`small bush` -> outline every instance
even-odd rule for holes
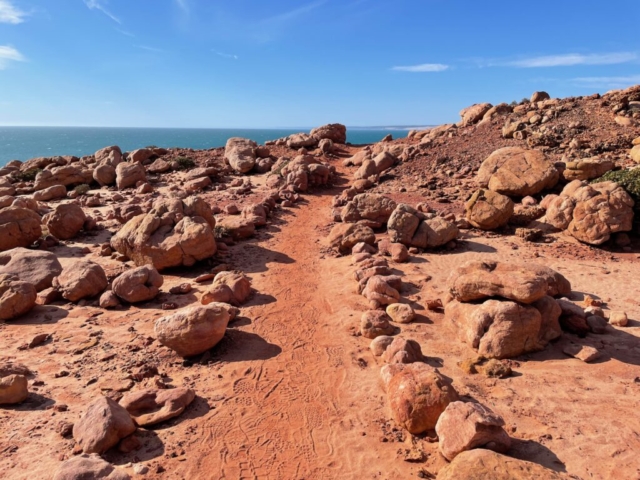
[[[225,237],[229,237],[230,235],[230,231],[226,228],[220,225],[216,225],[214,228],[214,236],[216,240],[219,240]]]
[[[196,166],[195,161],[189,157],[178,157],[175,161],[178,165],[178,169],[181,170],[185,170],[193,168]]]
[[[530,99],[525,97],[521,100],[521,104],[526,104],[530,103]]]
[[[25,171],[15,173],[14,176],[18,181],[28,182],[29,181],[34,181],[38,173],[39,173],[43,170],[42,169],[36,168],[32,168]]]
[[[612,181],[622,186],[629,194],[636,203],[635,209],[640,208],[640,168],[636,168],[629,170],[624,170],[610,171],[601,177],[592,181],[591,183],[598,183],[606,181]]]
[[[151,150],[158,148],[156,145],[149,145],[151,146],[147,146],[144,148]]]
[[[74,192],[78,195],[83,195],[87,193],[90,189],[90,186],[87,184],[83,184],[79,185],[74,188]]]

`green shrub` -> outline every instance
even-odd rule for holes
[[[214,236],[217,240],[221,239],[225,237],[229,237],[230,235],[230,231],[226,228],[220,225],[216,225],[214,228]]]
[[[606,181],[613,181],[620,185],[626,190],[636,203],[636,208],[640,208],[640,168],[636,168],[629,170],[624,170],[610,171],[601,177],[592,181],[591,183],[598,183]]]
[[[83,195],[87,193],[90,189],[90,186],[87,184],[83,184],[79,185],[74,188],[74,192],[78,195]]]
[[[25,171],[15,173],[14,176],[18,181],[28,182],[29,181],[34,181],[38,173],[39,173],[43,170],[42,169],[36,168],[32,168]]]
[[[183,156],[176,158],[175,162],[178,164],[178,169],[181,170],[185,170],[193,168],[196,166],[195,161],[189,157],[181,157]]]

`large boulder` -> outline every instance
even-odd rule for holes
[[[569,477],[546,468],[538,464],[513,458],[485,449],[474,449],[457,455],[453,461],[438,472],[437,480],[529,480],[533,479],[548,480],[568,480]]]
[[[134,162],[120,162],[116,168],[116,185],[119,190],[121,190],[132,187],[135,187],[138,182],[146,182],[146,172],[144,168],[140,163]]]
[[[160,318],[155,322],[155,332],[159,342],[173,350],[182,357],[189,357],[205,352],[217,344],[224,336],[230,317],[229,311],[220,304],[214,303],[206,306],[199,306],[186,308],[174,314]]]
[[[388,305],[398,303],[400,296],[399,291],[390,284],[390,277],[386,276],[374,275],[367,280],[365,288],[362,291],[362,295],[365,297],[377,307],[383,305]]]
[[[162,199],[156,202],[150,212],[130,219],[111,240],[111,247],[133,260],[138,266],[151,265],[158,270],[181,265],[188,266],[215,255],[217,248],[213,230],[216,224],[209,205],[199,197],[190,197],[182,201],[178,199]]]
[[[86,260],[77,260],[65,267],[60,275],[54,278],[52,284],[54,288],[60,292],[63,298],[72,302],[76,302],[84,298],[88,298],[95,297],[106,289],[108,282],[105,272],[99,264]]]
[[[128,155],[128,161],[133,163],[144,164],[150,159],[154,156],[154,152],[150,149],[144,148],[140,148],[142,149],[138,149],[131,151]]]
[[[603,175],[614,168],[615,164],[613,161],[605,158],[595,157],[591,157],[573,161],[566,162],[563,176],[567,181],[580,180],[589,180],[601,177]]]
[[[100,396],[89,405],[86,411],[73,427],[73,437],[82,449],[83,453],[103,453],[115,445],[122,439],[130,435],[136,430],[136,426],[127,410],[111,399],[107,397]]]
[[[370,339],[374,339],[380,336],[387,336],[392,335],[395,329],[390,323],[390,318],[384,311],[371,310],[363,313],[361,317],[360,332],[363,337]]]
[[[451,273],[447,281],[447,288],[454,299],[463,302],[467,302],[494,297],[499,297],[529,304],[547,295],[548,287],[548,281],[527,266],[493,261],[472,261],[467,262]]]
[[[469,223],[475,227],[485,230],[492,230],[503,226],[507,224],[513,213],[514,209],[514,202],[508,197],[490,190],[480,189],[474,193],[470,199],[465,203],[466,218]]]
[[[623,187],[614,182],[604,182],[592,184],[576,180],[566,185],[561,194],[548,200],[546,213],[542,221],[562,230],[566,229],[567,233],[582,242],[594,245],[599,245],[609,240],[613,233],[632,231],[634,211],[634,202]]]
[[[124,407],[139,426],[146,426],[156,424],[178,416],[183,412],[186,408],[195,398],[195,393],[192,389],[183,387],[166,390],[142,390],[128,393],[119,401],[120,405]]]
[[[478,403],[468,403],[457,401],[449,404],[438,420],[435,428],[439,442],[439,450],[446,459],[451,461],[462,452],[477,448],[485,448],[502,453],[506,452],[511,447],[511,439],[503,428],[505,424],[504,420],[487,407]]]
[[[396,422],[412,434],[417,435],[435,428],[438,419],[442,413],[451,402],[458,400],[458,395],[448,379],[440,374],[437,370],[424,363],[418,362],[406,364],[394,364],[387,367],[390,374],[388,380],[386,389],[392,414]]]
[[[33,193],[33,200],[40,202],[46,202],[63,198],[67,197],[67,188],[63,185],[55,185]]]
[[[4,274],[0,274],[0,321],[10,320],[18,317],[28,312],[35,306],[37,294],[36,288],[30,283],[19,280],[18,276]]]
[[[373,182],[378,181],[380,175],[386,170],[392,167],[397,160],[393,154],[387,151],[383,151],[372,159],[368,159],[363,161],[359,169],[354,174],[354,180],[363,180],[367,179]]]
[[[396,337],[386,348],[381,358],[388,364],[406,364],[423,361],[424,357],[419,343],[414,340],[400,337]]]
[[[27,378],[23,375],[15,374],[0,377],[0,405],[11,405],[23,402],[28,396],[28,383]]]
[[[42,235],[41,220],[40,216],[32,210],[19,207],[8,207],[0,210],[0,252],[18,247],[26,247],[32,244]]]
[[[338,249],[341,253],[346,254],[350,253],[352,248],[357,244],[363,242],[370,245],[375,245],[375,235],[373,231],[370,227],[360,224],[344,223],[335,225],[331,231],[328,238],[329,245],[334,248]]]
[[[112,288],[113,292],[121,299],[127,302],[132,303],[147,301],[156,297],[160,288],[163,284],[163,276],[153,267],[149,265],[145,265],[124,272],[113,281]]]
[[[391,242],[397,243],[401,243],[406,245],[410,245],[414,235],[417,230],[421,220],[420,213],[415,209],[409,205],[405,204],[398,204],[396,208],[392,213],[387,224],[387,228]]]
[[[94,180],[101,186],[106,186],[113,185],[116,181],[117,176],[116,167],[108,164],[97,166],[93,171],[92,175]]]
[[[506,147],[495,151],[482,163],[477,175],[477,181],[480,186],[505,195],[520,196],[533,195],[556,185],[559,179],[559,173],[555,167],[541,151],[524,149],[519,147]]]
[[[247,173],[252,170],[256,162],[256,153],[257,143],[251,140],[238,137],[234,137],[227,140],[225,148],[225,158],[233,170],[239,173]]]
[[[115,168],[122,160],[122,152],[119,146],[109,146],[101,149],[96,152],[94,156],[98,165],[107,165],[111,166]]]
[[[530,352],[538,351],[544,348],[548,342],[560,336],[561,332],[559,321],[561,310],[556,301],[549,296],[530,305],[509,301],[490,299],[480,304],[472,303],[462,303],[455,300],[448,303],[445,307],[445,318],[457,332],[460,339],[478,351],[479,354],[489,358],[510,358]]]
[[[329,124],[318,127],[311,130],[310,135],[319,140],[328,139],[332,141],[337,144],[345,144],[347,140],[347,129],[345,125],[335,123],[337,124]]]
[[[298,133],[290,135],[287,139],[287,147],[294,149],[307,148],[311,148],[317,146],[319,142],[319,139],[313,136],[309,135],[305,133]]]
[[[463,127],[475,124],[482,120],[485,114],[492,108],[492,104],[488,103],[482,103],[480,104],[475,104],[460,111],[460,115],[462,119],[459,125]]]
[[[51,235],[61,240],[68,240],[74,238],[82,229],[87,218],[82,208],[78,205],[74,203],[58,204],[54,210],[45,215],[42,220]]]
[[[53,480],[130,480],[131,478],[129,474],[102,459],[98,454],[82,454],[70,458],[62,463],[58,468],[53,476]]]
[[[38,292],[51,287],[53,278],[59,275],[62,271],[62,267],[56,255],[50,252],[39,250],[34,250],[18,247],[13,249],[0,253],[0,274],[5,274],[17,276],[23,281],[32,284]]]
[[[216,227],[216,231],[221,233],[224,236],[228,236],[237,241],[249,238],[255,235],[256,229],[256,224],[254,218],[246,216],[226,216],[219,219]]]
[[[66,187],[74,185],[86,184],[90,184],[93,178],[93,171],[80,165],[65,165],[41,171],[37,174],[34,185],[36,191],[45,189],[55,185],[63,185]]]
[[[206,305],[215,302],[227,303],[233,305],[241,305],[247,300],[251,292],[251,283],[248,277],[241,272],[233,271],[224,271],[217,274],[211,286],[201,299],[201,304]]]
[[[357,195],[349,202],[344,206],[341,212],[341,218],[343,222],[356,222],[364,219],[381,223],[386,223],[396,207],[396,202],[386,196],[366,193],[362,193]]]

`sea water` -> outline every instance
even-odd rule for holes
[[[268,140],[273,140],[303,131],[308,132],[309,128],[287,129],[198,129],[164,128],[125,128],[81,127],[0,127],[0,167],[13,159],[24,161],[36,157],[45,157],[67,155],[81,156],[89,155],[106,146],[117,145],[124,151],[128,151],[149,146],[154,146],[167,148],[176,147],[198,149],[206,149],[224,146],[228,138],[235,137],[249,138],[261,144]],[[353,144],[369,144],[379,141],[389,133],[395,138],[407,137],[408,129],[380,128],[347,128],[347,141]]]

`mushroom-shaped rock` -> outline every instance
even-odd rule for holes
[[[341,253],[346,254],[350,253],[352,248],[357,244],[363,242],[370,245],[374,245],[375,241],[375,235],[373,231],[370,227],[360,224],[348,224],[338,224],[334,226],[329,235],[328,239],[330,246],[338,249]]]
[[[126,409],[121,406],[110,398],[101,396],[92,402],[80,419],[73,427],[73,437],[85,453],[103,453],[115,445],[122,439],[130,435],[136,430],[136,426]]]
[[[144,168],[140,163],[122,162],[116,168],[116,185],[119,190],[122,190],[131,187],[135,187],[137,182],[141,181],[142,182],[146,181],[146,173]]]
[[[28,383],[27,379],[24,375],[16,374],[12,374],[0,378],[0,405],[16,404],[20,403],[26,399],[28,395]]]
[[[0,253],[0,274],[5,274],[17,276],[23,281],[32,284],[38,292],[51,287],[53,278],[59,275],[62,271],[62,267],[56,255],[50,252],[39,250],[33,250],[19,247]]]
[[[247,299],[251,292],[251,283],[248,277],[241,272],[233,271],[224,271],[217,274],[211,286],[201,299],[201,304],[206,305],[215,302],[227,303],[233,305],[242,305]]]
[[[160,343],[170,348],[183,357],[193,356],[202,353],[216,345],[224,336],[230,317],[229,311],[220,304],[214,303],[206,306],[197,306],[184,309],[174,314],[158,319],[155,324],[155,332]]]
[[[132,303],[147,301],[156,297],[164,281],[163,277],[156,269],[149,265],[145,265],[124,272],[113,281],[112,288],[113,292],[121,299],[127,302]]]
[[[467,302],[494,297],[500,297],[528,304],[533,302],[547,295],[549,288],[549,278],[553,281],[555,277],[549,271],[545,276],[538,267],[532,268],[528,265],[524,265],[493,261],[477,261],[473,260],[465,263],[451,273],[447,281],[447,286],[450,293],[454,298],[462,302]]]
[[[477,228],[485,230],[492,230],[506,225],[513,213],[514,209],[514,203],[509,197],[486,189],[480,189],[474,193],[465,205],[466,217],[470,224]]]
[[[511,439],[503,428],[505,424],[503,419],[485,406],[477,403],[468,403],[457,401],[449,404],[440,417],[435,427],[439,442],[439,450],[446,459],[451,461],[462,452],[477,448],[485,448],[502,453],[506,452],[511,446]]]
[[[225,150],[225,157],[232,169],[239,173],[247,173],[255,167],[256,159],[256,153],[257,143],[251,140],[238,137],[234,137],[227,140]]]
[[[529,480],[533,479],[556,480],[568,480],[569,477],[546,468],[539,464],[517,459],[484,449],[474,449],[459,454],[450,464],[446,466],[438,473],[437,480]]]
[[[0,274],[0,321],[10,320],[18,317],[28,312],[35,306],[37,295],[36,289],[32,284],[20,280],[17,276],[5,274]]]
[[[53,211],[45,215],[42,219],[50,234],[61,240],[68,240],[74,238],[81,230],[86,220],[86,216],[80,206],[74,203],[63,204],[57,205]]]
[[[102,459],[99,455],[95,454],[88,455],[82,454],[64,461],[57,470],[53,476],[53,480],[131,480],[130,475]]]
[[[18,207],[8,207],[0,210],[0,251],[8,250],[17,247],[27,247],[37,240],[42,235],[41,220],[40,215],[29,209]]]
[[[554,187],[559,179],[559,173],[555,167],[541,151],[524,149],[519,147],[506,147],[495,151],[482,163],[477,175],[477,181],[480,186],[505,195],[524,196],[536,194],[545,189]]]
[[[151,389],[132,392],[125,394],[119,403],[124,407],[139,426],[147,426],[162,422],[180,415],[195,398],[195,393],[192,389],[181,387],[179,388],[164,390],[155,390]]]
[[[435,428],[438,419],[442,413],[451,402],[458,400],[458,395],[448,379],[440,374],[437,370],[421,362],[391,365],[390,376],[387,386],[387,393],[391,410],[395,421],[406,429],[412,434],[416,435]]]
[[[191,266],[196,262],[213,256],[217,250],[213,229],[215,222],[209,205],[199,197],[190,197],[182,201],[178,199],[157,201],[149,213],[132,217],[111,240],[112,248],[132,259],[138,266],[153,265],[157,270],[177,266]]]
[[[104,270],[99,264],[86,260],[77,260],[66,267],[58,277],[55,277],[52,283],[54,288],[61,292],[62,297],[72,302],[76,302],[84,298],[88,298],[96,296],[105,290],[108,284],[107,278]]]

